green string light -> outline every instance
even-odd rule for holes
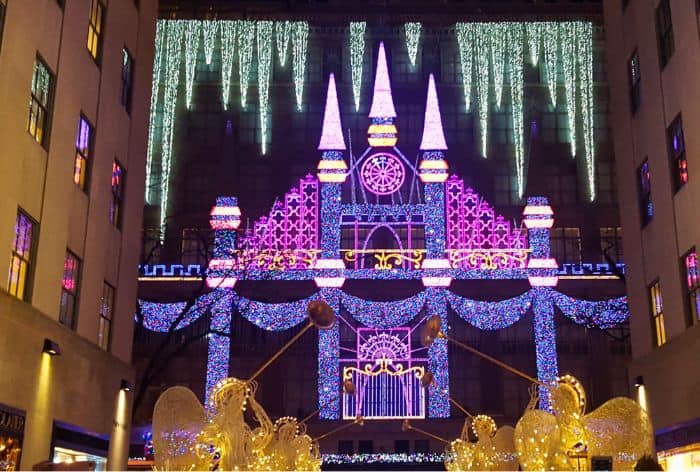
[[[404,24],[404,30],[408,55],[410,63],[412,68],[415,69],[418,49],[421,34],[422,26],[420,22],[408,22]]]
[[[544,62],[544,70],[552,106],[556,108],[557,100],[557,87],[558,49],[559,39],[558,35],[559,29],[558,24],[554,22],[545,22],[542,27]]]
[[[491,27],[491,23],[476,23],[474,26],[474,49],[476,53],[476,90],[478,102],[478,111],[480,127],[480,135],[481,153],[482,157],[486,158],[487,154],[489,107],[489,61],[490,49]]]
[[[365,43],[365,38],[366,22],[350,22],[350,49],[351,71],[353,93],[356,111],[359,111],[363,70]]]
[[[257,24],[257,44],[258,66],[258,84],[259,110],[261,133],[261,137],[262,155],[266,153],[267,131],[267,119],[269,96],[269,88],[272,60],[272,40],[274,23],[271,21],[259,21]]]
[[[309,26],[307,21],[295,21],[292,26],[293,58],[293,76],[295,91],[297,109],[301,111],[303,103],[303,95],[305,76],[305,71],[307,56]]]
[[[512,22],[506,24],[506,32],[508,67],[511,94],[513,129],[513,144],[515,156],[516,180],[516,190],[519,198],[522,198],[524,193],[525,171],[523,95],[523,24]]]
[[[220,26],[221,34],[221,70],[222,92],[222,105],[224,110],[228,110],[230,98],[230,88],[232,80],[232,73],[234,58],[236,47],[237,21],[222,21]]]
[[[255,42],[255,21],[245,20],[243,21],[238,21],[237,30],[239,65],[240,94],[241,102],[241,107],[245,109],[247,105],[247,93],[249,82],[249,76],[253,53],[253,46]]]
[[[561,56],[564,78],[567,112],[570,134],[571,154],[574,158],[576,154],[576,56],[577,50],[576,46],[577,40],[576,36],[577,28],[575,22],[565,22],[559,24],[559,35],[561,50]]]
[[[291,21],[279,21],[275,23],[275,33],[279,62],[281,67],[285,67],[287,58],[288,47],[290,40],[292,25]]]
[[[147,150],[146,177],[146,194],[145,198],[147,203],[152,204],[153,200],[152,180],[153,178],[153,156],[155,141],[155,131],[158,121],[157,108],[160,89],[162,64],[165,53],[164,40],[167,35],[167,20],[158,20],[156,28],[155,47],[152,80],[152,90],[150,100],[150,111]]]
[[[591,22],[577,22],[577,53],[579,72],[579,93],[581,104],[581,111],[585,156],[587,174],[588,194],[590,201],[596,200],[595,169],[594,115],[593,80],[593,31]]]
[[[537,66],[539,59],[540,44],[541,40],[543,26],[541,22],[529,22],[525,24],[528,46],[530,54],[530,62],[532,66]]]
[[[491,23],[490,34],[491,57],[493,73],[494,93],[497,107],[500,108],[501,106],[503,87],[505,60],[504,54],[506,37],[506,23]]]
[[[465,100],[465,110],[469,112],[471,105],[472,79],[473,45],[473,23],[456,23],[456,32],[460,56],[460,62],[462,74],[463,88]]]
[[[202,28],[201,21],[197,20],[186,20],[185,43],[185,75],[186,97],[186,106],[188,110],[191,108],[193,89],[198,52],[201,33]]]
[[[209,65],[211,64],[214,52],[217,32],[219,28],[219,21],[206,21],[202,21],[203,41],[205,60],[206,64]]]

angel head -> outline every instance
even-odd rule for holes
[[[557,382],[551,391],[552,406],[556,416],[581,416],[585,413],[587,401],[585,391],[579,381],[574,377],[570,375],[565,375],[557,379]]]
[[[492,438],[496,434],[497,428],[495,421],[490,416],[486,415],[478,415],[473,418],[472,423],[472,431],[474,435],[477,439],[482,439]]]

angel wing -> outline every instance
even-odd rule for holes
[[[518,457],[515,449],[514,440],[515,429],[510,426],[502,426],[497,431],[492,440],[495,451],[496,458],[494,462],[496,463],[496,470],[518,470]]]
[[[542,410],[527,410],[523,415],[516,425],[514,433],[514,446],[517,453],[520,464],[523,470],[545,470],[545,457],[544,453],[548,451],[553,436],[556,432],[557,428],[557,423],[555,417],[551,414]]]
[[[588,437],[588,456],[611,456],[613,460],[613,469],[630,470],[641,456],[653,453],[653,430],[648,415],[637,402],[625,397],[616,397],[606,402],[583,418]]]
[[[177,386],[168,389],[161,394],[154,407],[153,422],[154,466],[161,470],[184,470],[201,469],[196,451],[196,439],[206,423],[206,414],[204,408],[194,393],[188,388]]]

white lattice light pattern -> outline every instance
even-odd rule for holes
[[[153,156],[155,141],[155,131],[158,120],[157,109],[160,88],[162,64],[165,50],[164,45],[164,40],[167,34],[167,22],[164,20],[158,20],[156,30],[154,61],[152,79],[152,91],[150,99],[150,106],[149,129],[147,148],[146,179],[146,202],[152,205],[153,201],[152,181],[153,171]]]
[[[303,104],[303,95],[305,76],[305,72],[307,56],[308,40],[309,27],[308,22],[302,21],[295,21],[292,26],[293,66],[293,76],[295,91],[297,109],[301,111]]]
[[[219,27],[220,22],[216,21],[203,21],[202,24],[203,41],[205,61],[206,65],[211,65],[213,57],[215,46],[216,38]]]
[[[259,110],[261,133],[261,151],[263,155],[266,153],[266,143],[268,138],[267,117],[269,103],[269,87],[272,63],[273,30],[274,24],[272,21],[259,21],[257,24],[257,44],[258,66],[258,84]]]
[[[471,105],[472,77],[473,47],[473,31],[474,27],[472,23],[457,23],[456,28],[456,32],[460,56],[460,63],[462,74],[463,87],[465,99],[465,110],[469,112]]]
[[[410,63],[412,68],[415,68],[418,49],[421,34],[422,26],[420,22],[408,22],[404,24],[404,30],[408,55]]]
[[[232,80],[232,72],[236,46],[237,21],[222,21],[220,26],[221,34],[221,69],[222,105],[225,111],[228,109],[230,101],[230,88]]]
[[[275,24],[275,35],[279,61],[281,67],[285,67],[287,58],[292,26],[292,22],[288,21],[277,21]]]
[[[188,110],[191,108],[192,97],[199,46],[202,27],[202,22],[198,20],[189,20],[186,22],[185,41],[185,70],[186,106]]]
[[[350,22],[350,49],[351,71],[353,94],[356,111],[359,111],[363,71],[365,44],[365,38],[366,22]]]
[[[247,104],[247,93],[249,82],[250,69],[253,55],[253,47],[255,43],[255,21],[244,20],[238,22],[237,33],[238,45],[239,67],[240,92],[241,104],[242,108],[246,108]]]

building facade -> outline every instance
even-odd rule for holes
[[[0,88],[2,129],[0,133],[0,201],[0,240],[7,277],[2,280],[0,346],[0,469],[30,468],[41,461],[82,460],[109,461],[110,468],[124,469],[130,418],[128,386],[134,381],[131,360],[134,304],[141,218],[150,82],[157,3],[152,0],[131,1],[125,0],[3,0],[0,4]]]
[[[695,98],[700,91],[692,76],[700,66],[698,12],[695,2],[661,0],[652,2],[606,2],[605,18],[611,97],[612,122],[614,131],[621,216],[628,267],[627,286],[630,299],[633,361],[629,371],[631,378],[645,390],[650,411],[657,433],[657,446],[662,455],[672,455],[685,451],[689,453],[668,459],[668,465],[686,468],[700,463],[700,408],[696,400],[700,391],[700,376],[693,372],[692,366],[699,353],[700,328],[698,315],[696,246],[700,237],[696,214],[699,188],[694,174],[699,146],[694,132],[700,124],[700,115]]]
[[[400,147],[411,162],[421,155],[428,75],[434,74],[451,175],[459,175],[508,221],[521,219],[526,196],[547,196],[556,214],[551,236],[553,257],[559,262],[559,289],[575,297],[596,300],[623,295],[621,235],[617,216],[612,147],[607,128],[608,94],[602,48],[604,36],[600,4],[559,2],[531,5],[513,1],[486,6],[483,2],[446,2],[438,13],[426,12],[420,3],[364,2],[348,7],[346,2],[269,4],[260,2],[215,2],[205,9],[192,2],[161,2],[162,51],[168,51],[154,71],[150,153],[139,298],[158,303],[193,300],[209,290],[203,280],[213,245],[209,219],[217,196],[236,196],[242,213],[241,235],[269,212],[275,200],[317,169],[329,74],[334,73],[348,165],[366,150],[380,41],[384,43]],[[150,330],[140,317],[134,346],[139,380],[136,422],[147,425],[157,396],[170,385],[187,385],[202,398],[206,389],[208,345],[211,341],[211,318],[205,316],[181,330],[167,325]],[[559,370],[577,375],[588,389],[592,408],[613,396],[629,394],[626,364],[630,344],[624,326],[614,331],[581,328],[557,312]],[[513,424],[530,400],[526,383],[461,351],[450,348],[450,393],[470,411],[491,413],[499,424]],[[306,416],[318,407],[318,339],[308,334],[259,378],[258,398],[272,416]],[[460,43],[458,23],[490,22],[523,22],[523,99],[521,120],[512,118],[521,108],[510,92],[516,81],[493,79],[492,58],[479,71],[463,67],[464,49],[473,42]],[[452,334],[528,373],[536,372],[531,313],[507,329],[489,332],[451,320]],[[231,316],[229,374],[244,379],[299,330],[263,331],[242,316]],[[439,444],[388,421],[365,424],[364,441],[353,440],[353,433],[332,437],[322,443],[323,452],[419,452],[440,449]],[[282,302],[302,299],[314,292],[313,282],[279,288],[260,281],[240,280],[235,287],[252,300]],[[420,286],[420,281],[352,281],[352,295],[376,301],[409,298]],[[460,288],[462,295],[491,300],[511,298],[527,290],[527,281],[470,281]],[[568,76],[580,43],[565,34],[575,21],[591,25],[592,63],[572,66],[590,75]],[[573,89],[590,79],[590,105],[587,124],[571,115],[567,103],[583,103],[589,99]],[[463,417],[437,420],[434,432],[453,438],[459,434]],[[416,49],[408,46],[406,22],[421,24]],[[309,29],[292,30],[284,41],[285,21],[305,23]],[[314,434],[334,427],[328,421],[312,421]],[[486,85],[476,85],[480,73],[487,75]],[[341,333],[341,342],[351,341],[352,333]],[[225,27],[226,20],[249,20]],[[517,145],[518,128],[525,140]],[[486,90],[484,99],[475,89]]]

